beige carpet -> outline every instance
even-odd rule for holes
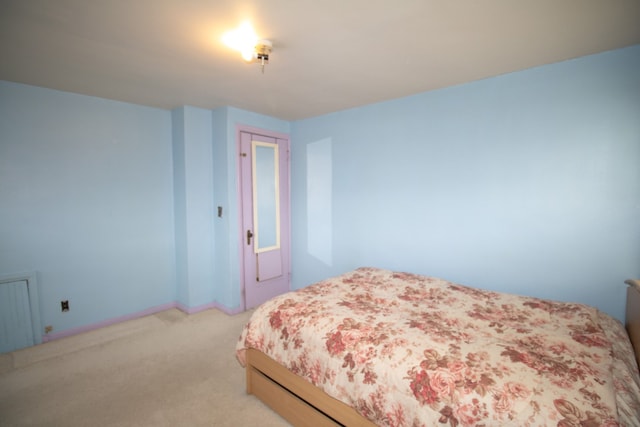
[[[245,393],[244,371],[235,359],[234,352],[236,342],[249,313],[230,316],[216,310],[209,310],[189,316],[177,310],[169,310],[164,312],[10,353],[0,354],[0,426],[238,426],[286,426],[290,425],[255,398]]]

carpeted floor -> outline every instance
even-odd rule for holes
[[[209,310],[189,316],[175,309],[10,353],[0,354],[0,426],[62,426],[67,427],[84,426],[286,426],[290,425],[255,398],[245,393],[244,371],[235,359],[234,350],[240,332],[250,313],[229,316],[217,310]]]

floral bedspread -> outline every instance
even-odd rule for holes
[[[242,332],[237,348],[237,357],[243,364],[245,348],[258,349],[337,399],[353,407],[365,417],[382,426],[594,426],[640,426],[640,378],[630,342],[621,323],[592,307],[474,289],[435,278],[371,268],[360,269],[272,299],[257,309]]]

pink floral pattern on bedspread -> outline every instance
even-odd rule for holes
[[[526,426],[639,426],[640,380],[629,340],[620,322],[591,307],[474,289],[435,278],[371,268],[360,269],[275,298],[257,309],[243,331],[237,346],[240,361],[246,348],[258,349],[337,399],[353,407],[365,417],[382,426],[492,426],[503,425]]]

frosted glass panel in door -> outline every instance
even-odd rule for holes
[[[277,144],[256,141],[252,141],[253,202],[254,212],[255,254],[280,248],[279,175],[279,153]]]

